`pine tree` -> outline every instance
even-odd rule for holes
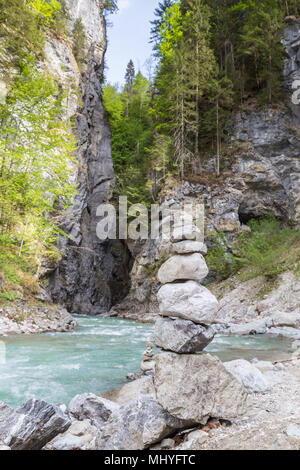
[[[125,80],[126,85],[125,86],[127,92],[130,97],[131,97],[133,88],[133,85],[135,77],[135,69],[134,64],[132,60],[130,60],[128,64],[126,69]]]

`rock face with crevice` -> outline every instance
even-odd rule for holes
[[[64,254],[62,260],[51,275],[49,288],[54,301],[64,304],[71,313],[88,314],[94,315],[107,312],[113,304],[124,297],[128,289],[128,269],[130,265],[130,257],[129,252],[123,242],[117,240],[102,241],[97,238],[96,226],[100,219],[96,216],[97,207],[111,199],[114,182],[114,172],[111,154],[111,136],[102,101],[102,87],[104,64],[104,56],[106,49],[106,24],[103,12],[97,0],[66,0],[72,28],[76,20],[81,18],[85,29],[88,48],[83,74],[80,76],[71,47],[49,37],[46,48],[48,63],[57,70],[69,70],[69,76],[78,82],[82,103],[72,96],[67,105],[76,115],[78,146],[78,169],[74,178],[79,187],[79,192],[69,213],[69,218],[65,222],[63,228],[70,238],[61,238],[60,247]],[[63,81],[69,77],[60,77]]]

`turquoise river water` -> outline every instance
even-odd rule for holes
[[[14,336],[0,339],[5,342],[6,360],[0,366],[0,400],[15,407],[20,405],[30,398],[40,398],[52,403],[67,403],[77,394],[88,392],[100,394],[127,383],[126,374],[130,372],[139,372],[139,368],[145,346],[145,342],[148,337],[153,337],[153,325],[136,323],[125,320],[112,318],[76,317],[80,327],[70,333],[54,333],[32,336]],[[285,358],[290,348],[291,342],[266,336],[246,337],[235,337],[217,336],[205,351],[218,355],[224,361],[240,358],[250,359],[257,358],[267,360]]]

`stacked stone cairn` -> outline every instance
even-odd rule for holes
[[[209,271],[203,256],[208,253],[205,244],[197,239],[197,227],[191,227],[189,233],[180,239],[180,230],[173,232],[172,255],[160,268],[158,274],[158,279],[162,285],[158,293],[160,316],[155,325],[155,344],[163,350],[158,353],[155,359],[154,387],[157,401],[170,415],[179,419],[187,426],[206,423],[209,418],[231,420],[243,413],[246,397],[246,393],[242,383],[230,374],[218,358],[201,352],[214,338],[215,330],[213,325],[217,323],[218,300],[207,288],[200,284],[207,276]]]
[[[215,330],[210,325],[216,322],[216,315],[218,308],[218,302],[216,298],[207,288],[200,284],[207,276],[209,271],[204,257],[207,253],[207,248],[205,244],[196,240],[180,240],[172,244],[173,255],[162,265],[158,272],[158,280],[163,285],[158,292],[160,316],[155,325],[155,339],[156,345],[164,350],[180,354],[188,354],[201,352],[213,339]],[[197,234],[195,226],[195,232],[189,235],[196,238]]]
[[[149,375],[153,374],[154,370],[154,365],[155,367],[153,348],[154,346],[150,340],[151,339],[147,339],[146,346],[147,346],[145,351],[144,352],[143,360],[141,364],[140,368],[144,375]]]

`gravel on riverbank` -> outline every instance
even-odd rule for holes
[[[7,305],[0,307],[0,337],[4,336],[20,334],[38,334],[48,332],[67,332],[73,330],[77,325],[77,323],[72,316],[66,309],[58,305],[52,304],[44,304],[42,305],[30,304],[26,302],[19,301],[10,305]]]

